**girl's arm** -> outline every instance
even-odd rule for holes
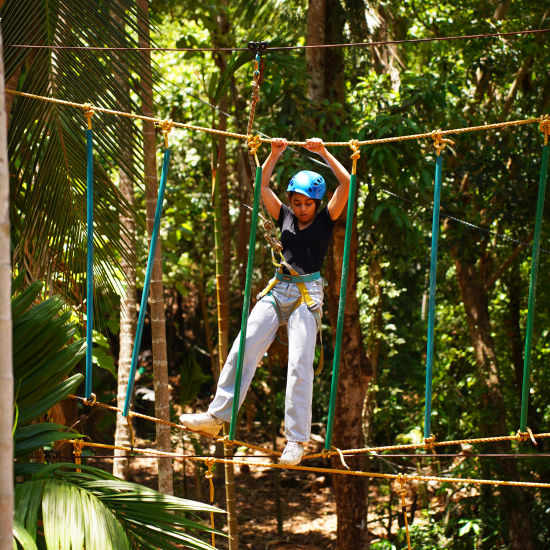
[[[321,139],[317,138],[311,138],[306,141],[305,147],[309,150],[318,154],[323,158],[330,167],[339,182],[339,185],[328,203],[328,211],[332,220],[336,220],[342,212],[347,202],[348,198],[350,178],[350,174],[346,169],[331,153],[327,151]]]
[[[269,186],[274,167],[277,161],[287,147],[287,140],[283,138],[274,138],[271,143],[271,151],[264,163],[262,167],[261,192],[264,203],[270,215],[277,221],[280,213],[282,203]]]

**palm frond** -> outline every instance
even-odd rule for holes
[[[81,306],[84,294],[86,255],[86,162],[85,117],[79,110],[17,96],[13,103],[9,127],[9,149],[14,252],[13,263],[16,268],[28,270],[31,280],[43,278],[75,306]],[[79,103],[90,103],[113,109],[139,112],[139,105],[123,92],[114,77],[114,73],[131,82],[138,72],[140,59],[137,52],[120,53],[74,50],[30,50],[10,48],[10,44],[27,44],[61,46],[135,46],[137,38],[137,7],[131,0],[89,2],[50,0],[6,0],[0,11],[6,47],[6,73],[10,75],[20,71],[18,90],[41,95],[49,95]],[[129,212],[130,208],[111,179],[119,167],[139,182],[142,167],[139,127],[112,116],[97,115],[93,118],[95,155],[94,164],[94,230],[96,291],[104,293],[113,308],[117,299],[114,291],[116,268],[125,252],[120,240],[119,214]],[[124,165],[123,149],[135,151],[130,165]],[[113,13],[122,18],[123,26],[114,20]],[[138,219],[138,226],[143,229],[143,221]]]
[[[212,545],[196,537],[196,533],[201,532],[207,534],[213,531],[206,525],[199,522],[197,514],[223,511],[215,507],[159,493],[152,489],[118,479],[102,470],[85,465],[78,466],[82,471],[77,473],[75,464],[59,464],[45,465],[30,480],[17,486],[15,497],[15,519],[30,532],[33,537],[37,536],[36,525],[41,516],[46,544],[52,548],[93,550],[97,549],[116,550],[132,547],[174,549],[184,547],[205,550],[213,550]]]
[[[23,548],[23,550],[37,550],[37,546],[32,537],[25,527],[20,523],[16,520],[13,520],[13,534],[14,538]],[[14,547],[15,549],[15,542]]]

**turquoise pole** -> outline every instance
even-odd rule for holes
[[[233,440],[235,436],[237,419],[239,407],[242,375],[242,370],[244,358],[247,326],[249,312],[252,275],[254,261],[259,204],[260,200],[261,190],[262,169],[259,165],[256,169],[254,192],[254,199],[252,212],[248,254],[246,278],[242,313],[241,326],[235,383],[234,396],[232,407],[232,413],[229,434],[229,439]]]
[[[440,218],[440,200],[442,181],[442,158],[439,154],[436,159],[433,212],[432,237],[430,271],[429,306],[427,345],[426,381],[425,396],[425,408],[424,437],[429,438],[431,434],[431,416],[432,394],[433,363],[434,343],[435,305],[435,299],[437,268],[438,245]]]
[[[153,228],[147,264],[143,290],[132,357],[127,389],[123,413],[124,418],[128,416],[132,396],[143,329],[146,313],[151,279],[159,232],[160,232],[160,224],[167,178],[168,168],[170,157],[170,149],[165,147],[160,181]]]
[[[92,388],[92,371],[93,337],[93,288],[94,284],[93,277],[93,211],[94,204],[93,191],[93,132],[90,128],[86,130],[87,142],[87,291],[86,312],[87,316],[86,329],[86,369],[85,396],[87,400],[91,400]]]

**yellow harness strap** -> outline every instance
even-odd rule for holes
[[[320,352],[319,364],[314,374],[318,374],[321,372],[324,365],[324,352],[322,342],[321,317],[321,313],[315,301],[311,297],[304,282],[294,282],[300,291],[301,297],[297,299],[293,307],[292,311],[295,311],[301,304],[305,303],[316,320],[320,343],[321,347]],[[258,298],[260,299],[267,295],[280,281],[275,275],[268,283],[266,287],[259,293]],[[287,264],[286,266],[292,276],[299,276],[301,275],[289,266]],[[278,308],[275,297],[272,298],[275,302],[275,307]],[[281,267],[278,272],[282,272]]]

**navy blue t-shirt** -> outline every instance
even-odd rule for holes
[[[334,222],[330,217],[328,210],[326,206],[320,210],[310,225],[303,229],[299,229],[298,220],[290,207],[282,204],[277,222],[281,231],[281,241],[283,248],[283,255],[287,263],[300,274],[308,274],[320,271],[327,251],[334,226]]]

